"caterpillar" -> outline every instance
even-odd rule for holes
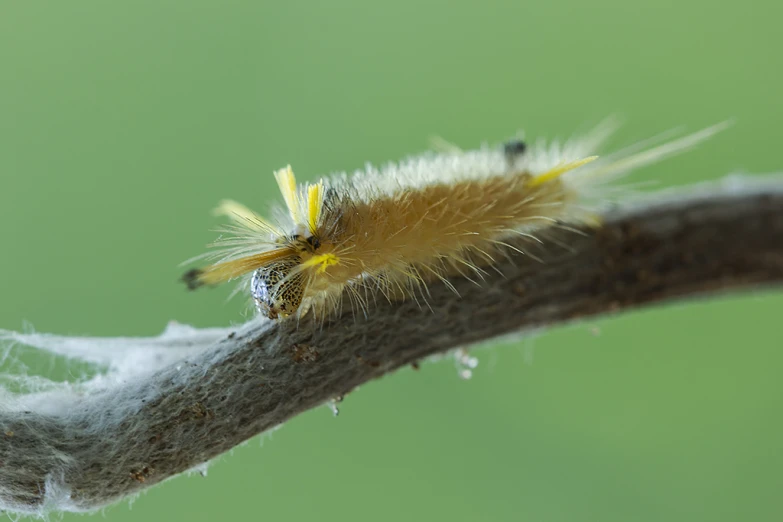
[[[450,275],[484,274],[486,266],[492,266],[500,249],[514,248],[509,241],[518,236],[534,240],[553,227],[596,225],[595,204],[605,198],[607,183],[638,168],[690,148],[728,126],[725,122],[674,140],[653,139],[599,159],[595,152],[615,128],[610,124],[600,125],[591,132],[561,144],[540,141],[531,146],[518,138],[499,146],[484,146],[467,152],[442,142],[440,152],[430,152],[379,168],[371,166],[350,175],[342,172],[311,183],[298,184],[290,165],[274,173],[285,204],[275,219],[267,219],[234,200],[224,200],[215,211],[233,221],[214,244],[213,264],[187,271],[182,278],[190,290],[242,278],[260,314],[270,319],[301,317],[309,311],[322,316],[340,309],[345,296],[366,310],[369,294],[392,300],[413,295],[434,280],[449,285]]]

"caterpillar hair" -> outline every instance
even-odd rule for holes
[[[508,242],[517,235],[537,242],[542,233],[553,227],[595,225],[596,205],[606,199],[606,184],[636,169],[692,147],[728,126],[723,123],[677,139],[659,144],[647,142],[599,159],[594,153],[614,128],[608,123],[583,136],[561,144],[540,142],[530,145],[518,139],[497,147],[485,146],[468,152],[441,143],[443,151],[424,154],[378,169],[371,166],[351,175],[340,173],[313,183],[297,184],[290,165],[274,173],[286,206],[276,220],[266,219],[236,201],[223,201],[216,211],[233,220],[211,253],[213,264],[188,271],[182,278],[191,289],[242,278],[260,313],[273,320],[302,315],[310,311],[321,317],[340,309],[345,298],[365,310],[372,296],[394,299],[426,295],[426,285],[435,280],[449,285],[448,276],[457,274],[481,276],[504,248],[517,249]]]

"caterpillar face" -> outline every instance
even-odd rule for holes
[[[251,280],[251,294],[256,304],[259,313],[271,319],[276,319],[280,317],[286,317],[296,312],[302,302],[306,286],[306,279],[303,273],[294,271],[301,263],[301,259],[297,256],[290,256],[257,269],[253,274]]]

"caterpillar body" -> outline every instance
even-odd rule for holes
[[[223,201],[216,211],[233,220],[216,243],[215,263],[189,271],[182,277],[190,289],[243,278],[260,313],[273,320],[303,315],[309,311],[322,316],[340,309],[344,298],[365,309],[371,295],[391,300],[418,294],[429,282],[440,281],[449,286],[448,277],[457,274],[482,276],[503,248],[514,248],[508,240],[520,236],[536,241],[546,231],[559,226],[581,226],[595,222],[595,204],[605,198],[606,183],[637,168],[689,148],[726,127],[723,123],[675,140],[656,145],[647,143],[599,159],[594,153],[612,130],[604,124],[585,136],[561,144],[540,142],[530,147],[518,139],[497,147],[486,146],[466,152],[449,145],[443,152],[423,154],[379,169],[370,166],[352,175],[337,174],[313,183],[298,184],[290,166],[274,173],[286,207],[277,220],[266,219],[236,201]]]

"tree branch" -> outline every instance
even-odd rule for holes
[[[167,364],[148,375],[93,390],[74,399],[67,412],[0,404],[0,508],[38,514],[52,509],[78,511],[99,508],[205,462],[300,413],[350,392],[357,386],[426,357],[502,335],[597,315],[622,311],[652,302],[780,284],[783,279],[783,182],[780,178],[767,182],[733,180],[679,192],[662,192],[647,200],[606,213],[604,226],[595,231],[560,236],[572,251],[548,244],[541,263],[516,254],[498,265],[503,275],[491,273],[479,286],[461,277],[451,280],[461,297],[441,284],[432,284],[426,305],[421,308],[413,301],[391,304],[379,301],[370,306],[366,318],[346,315],[317,329],[305,320],[302,324],[253,321],[235,330],[209,330],[184,360]],[[57,343],[29,342],[19,333],[4,336],[58,352]],[[164,336],[154,341],[161,345],[189,346]],[[73,348],[58,351],[79,356]]]

